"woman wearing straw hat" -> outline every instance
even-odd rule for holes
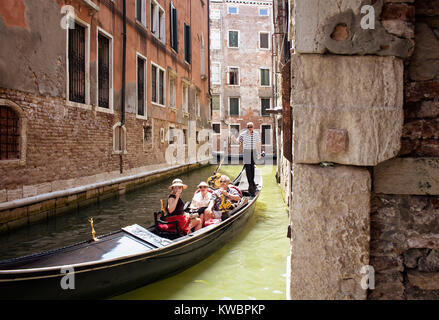
[[[180,230],[181,230],[186,234],[190,234],[193,227],[196,230],[200,229],[202,225],[201,220],[198,218],[192,219],[190,220],[188,215],[184,211],[184,203],[181,198],[182,191],[188,187],[183,183],[181,179],[174,179],[171,186],[168,187],[173,191],[168,197],[167,204],[167,208],[168,214],[166,217],[167,222],[177,221],[180,223],[178,225]]]
[[[212,190],[206,182],[202,181],[197,187],[198,188],[193,197],[191,205],[191,208],[194,209],[198,210],[198,213],[201,219],[202,225],[204,225],[204,222],[210,219],[212,214],[211,210],[208,210],[208,206],[210,202],[211,198]]]

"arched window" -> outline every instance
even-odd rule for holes
[[[0,105],[0,160],[15,160],[20,158],[20,142],[19,121],[19,117],[17,113],[11,108],[7,106]]]

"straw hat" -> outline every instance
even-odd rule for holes
[[[209,187],[209,186],[206,182],[202,181],[202,183],[201,181],[197,187],[198,188],[200,188],[202,186]]]
[[[171,186],[168,187],[168,189],[173,189],[171,188],[180,186],[184,188],[182,189],[186,189],[187,187],[187,185],[183,184],[182,180],[180,179],[174,179]]]

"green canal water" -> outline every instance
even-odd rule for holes
[[[256,205],[254,213],[248,225],[234,240],[206,259],[176,275],[113,298],[114,299],[185,299],[190,300],[209,299],[265,299],[269,300],[285,299],[286,291],[286,258],[289,252],[289,241],[286,235],[288,220],[288,213],[275,178],[275,166],[261,166],[264,185]],[[96,235],[102,235],[135,223],[145,226],[153,224],[153,212],[160,208],[160,199],[166,199],[169,192],[167,188],[171,183],[172,177],[154,184],[80,210],[6,234],[0,235],[0,260],[31,254],[64,246],[85,240],[90,239],[90,226],[88,222],[89,217],[93,217]],[[178,176],[188,185],[181,198],[189,202],[197,184],[212,174],[216,166],[210,166]],[[233,178],[238,174],[242,166],[223,165],[220,171]]]

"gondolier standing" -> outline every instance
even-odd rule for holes
[[[243,131],[239,136],[239,143],[243,145],[244,165],[249,186],[248,190],[251,196],[255,196],[256,186],[254,181],[255,169],[255,155],[257,160],[261,159],[260,158],[261,152],[261,141],[260,134],[253,130],[254,126],[252,122],[247,122],[247,130]]]

